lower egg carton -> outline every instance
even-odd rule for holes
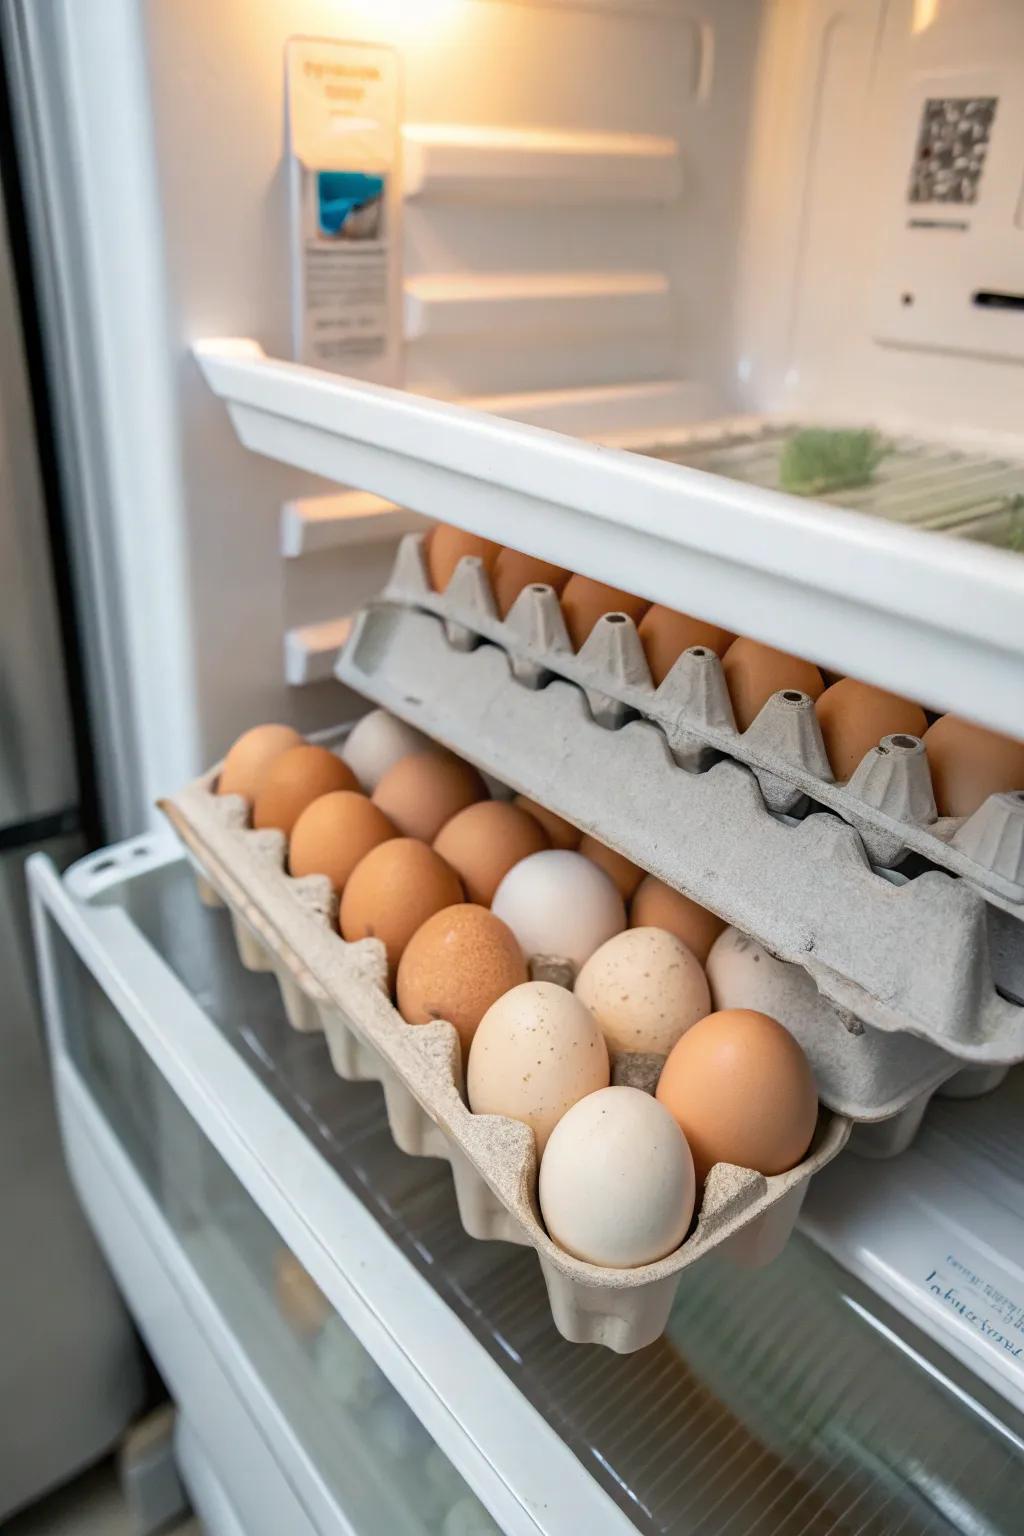
[[[572,822],[719,915],[787,965],[788,979],[776,1012],[808,1051],[824,1103],[860,1121],[896,1116],[961,1068],[1004,1066],[1024,1058],[1024,1008],[1016,1000],[1024,980],[1024,924],[988,903],[974,884],[930,868],[911,879],[872,868],[857,830],[828,811],[817,811],[798,821],[769,810],[751,768],[726,758],[701,771],[680,768],[660,727],[639,718],[610,731],[595,720],[579,687],[559,679],[532,690],[515,679],[509,657],[494,644],[461,651],[450,644],[441,617],[384,601],[362,610],[337,664],[337,674],[346,684]]]
[[[599,1343],[623,1354],[642,1348],[662,1334],[684,1271],[713,1251],[749,1267],[769,1263],[781,1250],[793,1229],[810,1178],[837,1155],[848,1139],[850,1126],[846,1119],[823,1109],[808,1156],[793,1170],[773,1177],[719,1163],[708,1176],[697,1224],[681,1247],[664,1259],[640,1268],[618,1270],[589,1265],[560,1250],[545,1233],[536,1203],[536,1155],[532,1130],[515,1120],[471,1114],[461,1093],[461,1053],[455,1028],[444,1022],[409,1027],[393,1007],[385,989],[386,967],[382,947],[375,939],[347,945],[332,928],[329,886],[320,876],[292,880],[284,870],[285,841],[281,833],[247,830],[244,801],[211,794],[212,774],[162,805],[196,867],[201,897],[208,904],[223,902],[230,910],[240,957],[246,968],[276,973],[289,1022],[297,1029],[324,1031],[334,1068],[344,1079],[380,1081],[393,1140],[408,1155],[439,1157],[450,1163],[461,1220],[471,1237],[528,1245],[537,1251],[557,1329],[571,1342]]]

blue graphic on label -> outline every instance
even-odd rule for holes
[[[958,1316],[1000,1354],[1018,1361],[1024,1360],[1024,1303],[1013,1299],[953,1254],[948,1253],[941,1268],[933,1269],[925,1278],[924,1283],[929,1291],[940,1303]]]

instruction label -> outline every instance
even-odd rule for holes
[[[292,306],[295,356],[299,361],[381,382],[400,383],[401,354],[400,300],[399,75],[397,54],[385,47],[299,37],[287,44],[286,67],[292,234]]]
[[[992,1283],[951,1251],[924,1276],[924,1284],[929,1293],[1008,1361],[1024,1364],[1024,1297],[1009,1295],[1005,1288]]]

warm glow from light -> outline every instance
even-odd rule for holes
[[[345,8],[354,16],[369,22],[391,34],[397,40],[416,37],[433,32],[450,21],[463,6],[463,0],[349,0]]]
[[[912,22],[912,33],[916,35],[925,31],[934,23],[937,15],[939,0],[914,0]]]

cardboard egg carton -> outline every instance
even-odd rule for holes
[[[771,810],[752,767],[724,755],[707,767],[681,767],[663,725],[638,716],[612,729],[598,721],[580,684],[557,677],[542,687],[523,686],[504,647],[486,644],[463,649],[451,643],[447,621],[424,608],[386,599],[361,612],[337,664],[337,675],[351,687],[558,813],[755,938],[774,956],[803,969],[813,986],[797,978],[776,1012],[796,1032],[812,1061],[824,1103],[858,1120],[892,1119],[961,1068],[985,1070],[1024,1059],[1024,1007],[1010,999],[1024,995],[1021,920],[995,903],[977,882],[928,868],[914,878],[872,865],[859,830],[841,817],[820,809],[799,819]],[[705,680],[715,671],[706,655],[694,660]]]
[[[858,830],[870,862],[890,869],[913,853],[977,886],[991,901],[1024,918],[1024,792],[991,796],[969,819],[938,818],[925,749],[918,738],[899,734],[886,737],[867,753],[847,784],[835,783],[812,699],[791,688],[772,695],[746,732],[737,729],[721,660],[708,648],[686,650],[659,687],[654,686],[636,625],[626,614],[610,614],[599,620],[578,654],[573,650],[556,591],[545,584],[527,585],[504,620],[499,617],[489,578],[479,558],[463,557],[442,595],[432,590],[425,560],[425,534],[409,534],[402,540],[382,601],[437,614],[453,649],[470,650],[483,640],[500,647],[508,657],[512,676],[527,688],[540,689],[552,678],[564,678],[583,691],[595,722],[614,730],[637,716],[659,726],[678,765],[699,772],[722,755],[749,767],[769,810],[785,814],[802,811],[809,802],[829,809]]]
[[[213,794],[215,771],[161,805],[192,858],[203,899],[229,907],[243,964],[276,973],[287,1015],[294,1028],[324,1030],[335,1070],[345,1079],[381,1082],[391,1131],[398,1148],[411,1155],[444,1158],[451,1166],[461,1219],[471,1237],[529,1245],[537,1251],[557,1328],[571,1342],[601,1343],[623,1354],[643,1347],[662,1334],[683,1272],[712,1251],[749,1266],[767,1263],[778,1254],[792,1231],[810,1177],[841,1151],[850,1130],[847,1119],[823,1110],[809,1154],[795,1170],[773,1177],[719,1163],[709,1175],[696,1227],[679,1250],[652,1265],[621,1270],[598,1267],[573,1258],[551,1242],[540,1220],[536,1194],[536,1156],[533,1132],[524,1124],[504,1117],[472,1114],[463,1100],[461,1052],[455,1027],[444,1021],[416,1027],[406,1024],[389,999],[384,948],[377,939],[346,943],[333,928],[334,899],[327,880],[317,875],[294,880],[285,870],[286,842],[281,832],[248,830],[244,800]]]

